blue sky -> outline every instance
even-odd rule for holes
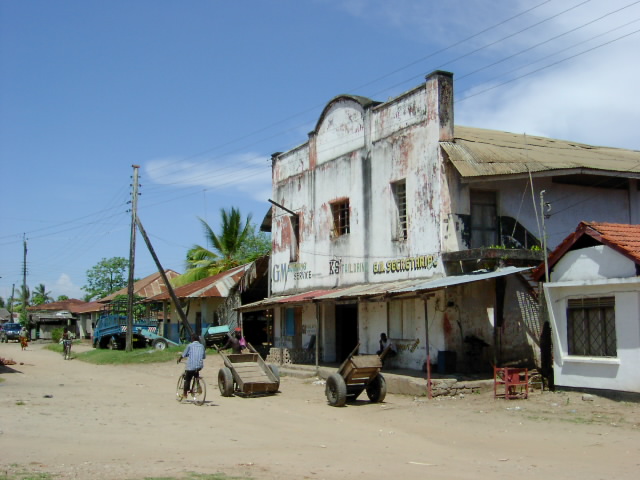
[[[440,69],[454,72],[456,124],[549,136],[592,144],[639,149],[640,97],[637,93],[640,43],[640,2],[619,0],[442,0],[246,0],[241,2],[192,0],[0,1],[0,296],[7,298],[22,282],[23,234],[27,240],[28,286],[42,283],[54,294],[82,298],[86,271],[104,258],[129,256],[131,165],[140,165],[139,215],[164,267],[183,272],[186,249],[204,239],[197,217],[203,217],[217,230],[220,209],[235,206],[259,223],[270,206],[270,155],[305,142],[326,102],[340,93],[352,93],[383,101],[418,85],[430,71]],[[142,240],[138,235],[135,274],[140,278],[157,270]]]

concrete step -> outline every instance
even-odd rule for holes
[[[437,378],[432,380],[432,396],[453,396],[476,393],[493,389],[493,380],[459,380],[455,378]],[[382,374],[385,379],[388,393],[418,396],[427,396],[427,379],[419,376],[404,375],[383,370]],[[317,368],[313,365],[289,364],[279,366],[280,375],[298,378],[318,378],[325,380],[338,369],[334,367],[325,367],[321,366]]]

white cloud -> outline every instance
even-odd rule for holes
[[[407,78],[420,67],[425,74],[437,68],[452,71],[456,82],[456,124],[541,135],[599,145],[640,149],[636,126],[640,109],[640,97],[637,93],[637,82],[640,66],[635,60],[640,49],[640,4],[632,5],[628,0],[611,0],[607,2],[541,2],[503,0],[479,1],[415,2],[400,0],[396,2],[349,0],[340,7],[354,17],[366,20],[379,19],[381,28],[410,30],[417,40],[429,41],[428,50],[402,73]],[[482,92],[470,99],[461,101],[465,96]],[[532,8],[524,15],[509,19]],[[430,54],[439,51],[433,59]]]
[[[62,273],[55,282],[51,290],[53,299],[57,299],[57,297],[61,295],[65,295],[71,298],[82,299],[86,293],[80,287],[74,284],[70,276],[66,273]]]
[[[630,60],[633,51],[639,48],[640,34],[635,39],[606,47],[539,72],[456,104],[456,123],[473,126],[534,134],[578,141],[589,144],[640,149],[636,126],[640,109],[640,98],[637,94],[636,80],[640,71],[640,66]],[[489,84],[479,85],[464,93],[456,92],[457,99],[487,88]],[[500,83],[506,79],[498,79],[495,83]]]
[[[146,175],[155,183],[164,185],[185,186],[209,188],[238,190],[247,194],[254,199],[262,201],[271,195],[271,164],[270,159],[262,155],[251,153],[247,153],[209,160],[196,160],[173,158],[155,159],[148,162],[145,166]]]

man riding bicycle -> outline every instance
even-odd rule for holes
[[[183,394],[183,398],[187,397],[190,390],[191,382],[192,379],[199,376],[199,371],[204,367],[204,360],[206,357],[205,346],[198,340],[198,336],[196,334],[192,334],[191,339],[191,343],[187,345],[184,351],[178,359],[176,363],[180,363],[183,358],[187,358],[187,363],[185,369],[185,377]]]

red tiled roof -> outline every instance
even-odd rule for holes
[[[556,264],[565,253],[573,248],[579,240],[586,236],[591,237],[594,241],[607,246],[625,256],[640,265],[640,225],[599,222],[581,222],[575,232],[565,238],[548,257],[549,268]],[[544,263],[533,270],[532,275],[536,280],[540,280],[544,274]]]

